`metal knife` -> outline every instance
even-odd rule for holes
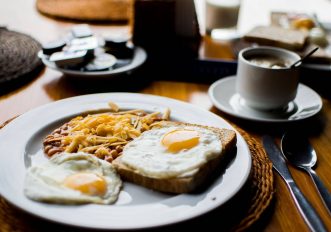
[[[289,190],[291,194],[294,199],[295,203],[307,225],[308,225],[311,231],[322,232],[327,231],[327,230],[321,219],[317,213],[312,206],[305,197],[294,181],[286,164],[286,162],[280,150],[271,137],[266,135],[262,139],[264,147],[267,153],[273,164],[273,168],[276,170],[286,183]]]

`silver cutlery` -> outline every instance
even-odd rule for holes
[[[302,63],[304,61],[308,58],[320,48],[318,47],[316,47],[313,49],[298,60],[288,67],[292,68],[296,67],[298,63]]]
[[[297,134],[289,133],[285,133],[281,140],[281,147],[282,151],[286,158],[292,165],[305,171],[309,174],[315,185],[320,195],[322,200],[328,211],[331,215],[331,195],[330,193],[316,173],[312,168],[314,167],[317,161],[317,156],[315,151],[311,144],[310,144],[308,139],[301,136]]]
[[[289,190],[300,213],[311,231],[318,232],[326,232],[327,230],[321,219],[315,210],[309,202],[302,193],[294,181],[288,168],[285,160],[281,152],[278,147],[270,136],[263,136],[262,140],[265,149],[267,153],[273,164],[273,168],[276,170],[286,183]]]

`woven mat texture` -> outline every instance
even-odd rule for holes
[[[38,58],[37,54],[41,47],[40,43],[28,35],[13,31],[8,30],[5,28],[0,28],[0,85],[12,81],[26,78],[35,71],[43,66],[42,61]]]

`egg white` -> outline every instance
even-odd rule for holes
[[[72,204],[90,203],[107,204],[114,203],[117,199],[121,188],[122,182],[111,164],[92,155],[79,152],[81,153],[62,153],[54,156],[45,164],[37,166],[33,166],[29,168],[25,179],[24,192],[27,197],[33,200],[53,203]],[[66,187],[62,184],[65,178],[72,175],[81,172],[88,172],[96,174],[99,176],[103,177],[107,184],[107,192],[102,196],[91,196]]]
[[[191,174],[201,166],[221,153],[222,147],[220,139],[218,135],[212,131],[204,128],[192,126],[171,126],[150,130],[145,132],[140,136],[129,143],[124,147],[123,154],[120,158],[123,163],[142,175],[149,177],[161,179],[166,178],[171,178]],[[200,137],[198,145],[190,149],[183,149],[176,153],[169,152],[161,143],[162,138],[167,133],[178,129],[193,130],[197,131]]]

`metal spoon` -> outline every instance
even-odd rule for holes
[[[306,54],[300,59],[295,62],[291,65],[290,64],[290,68],[292,68],[297,67],[295,66],[299,63],[303,63],[302,62],[309,57],[319,49],[319,47],[315,47],[315,48]]]
[[[315,150],[310,144],[308,139],[303,137],[298,134],[290,133],[289,132],[284,134],[281,140],[281,146],[282,152],[290,163],[296,167],[305,170],[309,174],[313,181],[322,199],[325,206],[328,210],[329,214],[331,214],[331,195],[320,179],[312,168],[316,164],[317,160],[317,156]]]

